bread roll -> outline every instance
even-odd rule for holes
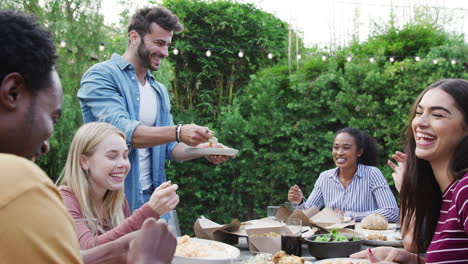
[[[364,218],[361,222],[361,227],[366,229],[377,230],[386,230],[388,227],[388,222],[385,216],[382,215],[377,213],[372,213]]]

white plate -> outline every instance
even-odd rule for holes
[[[333,258],[329,259],[326,259],[315,262],[313,263],[316,264],[324,264],[329,262],[338,261],[342,261],[342,264],[346,264],[351,263],[355,264],[358,263],[366,264],[370,263],[369,260],[365,259],[361,259],[343,258]]]
[[[403,247],[403,243],[401,239],[402,236],[400,231],[392,230],[368,230],[362,229],[363,233],[364,233],[364,237],[373,233],[378,233],[376,234],[384,235],[387,237],[387,241],[369,240],[364,239],[363,242],[364,244],[374,246],[386,246],[399,247]]]
[[[403,242],[400,240],[381,241],[374,240],[363,240],[363,243],[367,245],[374,246],[384,246],[399,247],[403,247]]]
[[[195,238],[190,238],[190,242],[195,242],[203,245],[214,244],[218,247],[224,248],[221,250],[217,250],[211,247],[208,252],[209,256],[204,257],[194,258],[174,256],[172,264],[201,264],[205,263],[214,264],[229,264],[233,263],[233,260],[238,258],[240,254],[240,250],[237,248],[221,242],[210,240]],[[180,237],[177,238],[179,241]]]
[[[219,155],[232,156],[237,155],[238,151],[237,149],[229,148],[217,148],[215,147],[209,148],[193,147],[185,148],[185,152],[190,154],[205,155]]]

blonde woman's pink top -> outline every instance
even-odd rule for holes
[[[123,207],[125,218],[124,222],[120,225],[112,229],[108,226],[104,228],[106,232],[94,237],[86,223],[88,221],[96,221],[92,219],[85,219],[82,213],[77,199],[73,192],[67,186],[60,186],[59,190],[66,207],[73,219],[75,225],[77,236],[81,250],[92,248],[97,246],[117,239],[125,235],[134,231],[139,230],[145,219],[152,217],[158,219],[159,219],[159,215],[146,203],[140,208],[136,210],[130,216],[130,210],[126,198]]]

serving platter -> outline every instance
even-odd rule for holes
[[[228,148],[224,148],[210,147],[206,148],[198,147],[189,147],[185,149],[185,153],[200,155],[217,155],[234,156],[238,153],[238,149]]]
[[[208,247],[207,256],[201,257],[188,257],[174,256],[172,264],[200,264],[204,263],[211,264],[229,264],[234,263],[233,261],[239,258],[240,254],[240,250],[237,248],[227,244],[216,241],[196,238],[190,238],[189,242],[192,242]],[[181,240],[181,236],[176,239]]]

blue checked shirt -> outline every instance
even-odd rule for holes
[[[307,201],[297,207],[299,209],[306,209],[315,206],[319,208],[326,207],[334,209],[338,209],[345,212],[345,216],[353,217],[356,221],[360,221],[366,216],[372,213],[378,213],[384,215],[390,223],[398,221],[399,211],[396,201],[383,175],[377,167],[370,166],[359,164],[356,173],[347,188],[342,185],[338,178],[338,168],[328,170],[321,173],[315,184],[315,186]]]
[[[110,60],[95,65],[86,71],[81,80],[81,86],[77,94],[80,103],[83,119],[85,123],[97,121],[109,123],[117,127],[125,133],[128,146],[130,150],[129,159],[131,163],[131,169],[125,180],[125,192],[132,211],[138,208],[145,202],[143,198],[139,181],[139,168],[138,149],[132,149],[132,139],[134,131],[140,124],[139,117],[140,97],[137,77],[133,66],[127,61],[117,54],[113,54]],[[173,120],[170,111],[170,102],[168,92],[165,86],[156,81],[149,71],[146,74],[146,78],[149,83],[156,91],[158,103],[158,109],[156,121],[156,126],[169,126],[173,125]],[[152,169],[152,178],[154,187],[159,186],[162,182],[166,181],[165,169],[165,159],[172,159],[171,153],[177,143],[173,142],[167,144],[156,146],[151,148]]]

